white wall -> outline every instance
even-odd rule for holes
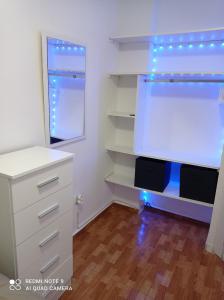
[[[61,147],[61,149],[76,153],[75,173],[76,193],[84,193],[84,203],[80,210],[80,224],[85,223],[87,219],[110,202],[111,198],[111,193],[103,179],[106,160],[105,155],[102,126],[105,96],[107,92],[107,73],[113,60],[113,46],[109,43],[108,38],[115,31],[116,19],[116,2],[108,0],[37,0],[0,0],[0,34],[1,38],[0,57],[0,64],[1,68],[0,75],[1,96],[0,101],[0,153],[18,149],[33,145],[44,145],[45,140],[44,133],[43,103],[41,57],[41,47],[40,30],[70,36],[74,39],[87,45],[87,77],[86,100],[87,105],[86,124],[86,129],[87,140]]]
[[[224,4],[223,0],[186,0],[154,0],[153,7],[151,28],[153,32],[159,33],[168,32],[176,32],[196,30],[200,30],[219,27],[223,27],[224,23],[223,14]]]
[[[117,20],[118,28],[118,35],[141,34],[147,33],[150,31],[151,23],[152,19],[151,18],[152,6],[153,0],[118,0],[118,22]]]

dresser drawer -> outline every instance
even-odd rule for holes
[[[68,185],[72,182],[73,170],[73,165],[72,160],[68,160],[68,161],[58,164],[52,167],[46,168],[40,171],[34,173],[28,176],[25,176],[12,182],[12,191],[13,209],[14,213],[15,213],[33,204],[39,200],[44,198],[53,193]]]
[[[65,260],[72,255],[72,210],[63,215],[58,219],[47,227],[42,230],[34,235],[23,243],[17,247],[18,278],[32,278],[36,279],[41,278],[48,278],[51,273]]]
[[[15,230],[16,244],[17,245],[21,243],[29,237],[51,223],[55,220],[61,215],[67,211],[72,210],[72,185],[70,185],[45,198],[31,206],[19,212],[14,215]]]
[[[55,278],[62,279],[64,283],[55,285],[57,286],[64,285],[69,285],[71,281],[71,278],[73,274],[73,257],[71,256],[58,267],[50,276],[50,278],[55,279]],[[58,290],[60,291],[47,291],[44,293],[41,294],[45,296],[47,295],[46,299],[50,300],[54,300],[59,299],[59,297],[64,293],[63,289],[62,291]]]

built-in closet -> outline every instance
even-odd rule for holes
[[[110,162],[110,169],[106,171],[105,181],[113,188],[120,186],[130,189],[140,190],[143,194],[143,199],[147,202],[150,194],[165,196],[168,201],[176,200],[193,203],[201,207],[208,207],[212,208],[214,204],[206,202],[180,196],[180,170],[182,164],[204,168],[208,170],[214,170],[220,174],[220,170],[224,139],[224,63],[223,59],[224,51],[224,31],[220,29],[159,35],[123,36],[114,36],[110,39],[116,48],[118,55],[117,69],[110,73],[111,94],[108,98],[106,148]],[[146,157],[171,162],[171,173],[169,183],[163,192],[139,188],[134,185],[135,169],[135,161],[138,156]],[[221,181],[219,176],[215,200],[215,205],[219,201],[218,197]]]

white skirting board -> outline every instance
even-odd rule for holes
[[[206,243],[205,248],[208,252],[213,253],[214,253],[213,246],[210,244]]]
[[[158,197],[157,195],[156,199],[151,199],[150,203],[152,207],[165,211],[197,220],[209,223],[211,218],[212,208],[206,207],[201,207],[200,205],[196,205],[191,203],[181,203],[177,200],[163,197]],[[85,221],[81,223],[79,227],[73,234],[74,235],[80,231],[92,221],[113,203],[115,203],[132,208],[137,209],[137,210],[141,209],[140,201],[137,198],[136,201],[129,201],[122,198],[116,197],[115,199],[104,206],[97,211],[89,218]],[[207,244],[207,250],[212,253],[212,248]],[[200,213],[198,215],[195,210],[199,209]],[[195,213],[192,213],[192,208],[194,208]],[[170,210],[167,206],[167,203],[171,208]],[[189,205],[189,209],[185,208]]]
[[[112,201],[108,203],[103,207],[98,210],[93,214],[88,219],[81,223],[77,229],[73,234],[73,236],[77,234],[80,231],[92,221],[100,214],[112,204],[113,203]]]
[[[138,202],[136,200],[136,204],[131,203],[127,201],[121,200],[115,199],[117,200],[114,200],[105,205],[103,208],[101,208],[96,212],[89,218],[85,221],[81,223],[77,230],[73,233],[73,237],[74,236],[86,226],[92,221],[105,210],[114,203],[115,203],[132,208],[137,209],[137,211],[140,207]]]
[[[152,207],[165,211],[179,215],[193,219],[207,223],[210,223],[211,219],[212,212],[212,208],[195,204],[164,197],[158,196],[151,196],[150,203]]]
[[[115,203],[125,206],[136,209],[138,210],[140,207],[139,203],[136,202],[136,205],[135,203],[131,203],[127,201],[125,201],[122,199],[123,200],[119,199],[115,199],[117,200],[113,200],[113,203]]]

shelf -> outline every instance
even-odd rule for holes
[[[180,82],[186,83],[190,82],[195,83],[224,83],[224,73],[213,73],[215,72],[207,73],[198,72],[190,73],[183,73],[185,72],[179,73],[160,73],[156,72],[158,73],[151,74],[151,76],[147,76],[144,80],[146,82],[158,82],[176,83]]]
[[[208,203],[194,200],[185,198],[179,196],[179,183],[171,181],[167,187],[164,191],[165,192],[159,192],[145,189],[134,186],[134,178],[118,174],[113,173],[108,176],[105,179],[106,182],[111,183],[130,188],[137,190],[144,190],[149,192],[153,194],[174,199],[191,203],[199,205],[201,205],[209,207],[213,207],[213,204]]]
[[[213,159],[205,157],[199,157],[191,155],[184,154],[180,154],[176,152],[166,151],[160,151],[151,149],[146,153],[147,152],[142,153],[142,151],[136,150],[135,153],[136,156],[141,156],[156,159],[173,162],[177,163],[186,164],[202,167],[208,168],[215,169],[219,170],[220,166],[220,159]]]
[[[148,154],[144,154],[137,152],[135,153],[133,149],[131,147],[118,145],[105,145],[107,146],[105,148],[109,151],[127,154],[129,155],[138,156],[155,159],[167,161],[183,164],[187,164],[202,167],[214,169],[219,170],[220,166],[220,162],[215,160],[210,163],[205,162],[206,160],[202,161],[204,160],[195,157],[189,156],[184,159],[179,155],[179,157],[177,153],[161,153],[163,152],[158,153],[154,153],[152,152],[147,155]]]
[[[188,80],[194,78],[198,80],[198,79],[209,80],[224,80],[224,73],[220,72],[190,72],[192,73],[186,72],[142,72],[138,71],[140,72],[124,72],[110,73],[110,76],[139,76],[137,75],[153,76],[153,80],[160,79],[177,79]]]
[[[161,33],[161,34],[146,33],[137,35],[111,36],[110,40],[117,43],[136,43],[147,42],[155,44],[153,45],[167,44],[172,43],[172,44],[181,42],[184,43],[189,43],[189,42],[193,43],[202,42],[223,41],[224,39],[224,28],[215,28],[213,29],[208,29],[200,31],[182,32]]]
[[[127,118],[135,119],[135,114],[127,112],[122,112],[110,111],[112,112],[108,112],[108,116],[118,117]]]
[[[149,75],[153,73],[147,72],[113,72],[108,75],[113,76],[132,76],[145,75]]]
[[[135,156],[135,155],[132,148],[127,146],[121,146],[111,145],[107,145],[106,148],[109,151],[120,153],[131,155]]]
[[[78,71],[72,70],[67,70],[49,69],[48,71],[48,75],[51,76],[69,77],[76,78],[85,78],[85,73],[84,71],[76,70]]]

